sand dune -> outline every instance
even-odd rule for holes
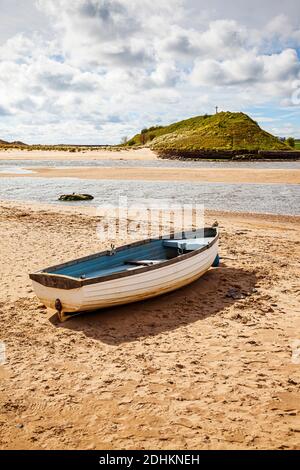
[[[293,349],[300,338],[299,279],[299,218],[215,213],[208,214],[207,222],[218,219],[221,225],[221,255],[225,258],[220,269],[210,270],[204,278],[189,287],[161,298],[138,304],[80,317],[61,325],[53,314],[44,309],[32,292],[27,272],[105,248],[96,238],[94,217],[80,209],[80,213],[39,206],[33,207],[2,203],[0,208],[1,258],[0,312],[1,324],[0,341],[5,342],[7,358],[5,365],[0,366],[0,449],[112,449],[116,448],[161,449],[248,449],[263,448],[299,449],[300,414],[300,387],[299,364],[293,362]]]

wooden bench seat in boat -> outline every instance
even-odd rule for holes
[[[92,271],[91,271],[86,274],[85,273],[81,275],[81,279],[93,278],[94,277],[102,275],[103,276],[110,274],[115,274],[135,269],[144,267],[153,266],[157,264],[162,263],[166,261],[166,259],[161,259],[163,260],[152,260],[138,261],[140,260],[134,261],[127,261],[120,265],[113,268],[104,269],[100,269]]]
[[[137,260],[127,261],[126,260],[125,265],[140,266],[145,266],[143,267],[152,266],[162,263],[166,261],[166,259],[163,259],[159,260]]]
[[[194,238],[196,239],[182,240],[165,240],[162,245],[166,248],[173,248],[185,251],[194,251],[202,248],[203,247],[208,246],[213,240],[213,238]]]

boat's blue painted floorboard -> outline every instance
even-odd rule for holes
[[[90,260],[72,264],[71,265],[52,270],[50,273],[73,277],[74,278],[80,278],[83,276],[86,278],[91,278],[103,276],[120,272],[124,272],[133,269],[140,269],[136,267],[129,266],[126,262],[134,260],[167,260],[166,250],[163,246],[163,240],[159,240],[150,243],[118,252],[113,256],[102,256],[96,257]]]
[[[134,266],[127,263],[145,260],[162,262],[170,259],[170,249],[171,251],[171,258],[175,257],[179,254],[178,250],[183,246],[188,252],[190,247],[190,251],[196,250],[209,244],[214,238],[196,238],[194,239],[174,241],[169,242],[165,240],[157,240],[141,245],[125,249],[117,252],[111,256],[99,255],[88,260],[78,261],[55,269],[51,269],[48,273],[61,275],[79,279],[89,279],[111,275],[128,271],[141,269],[141,266]]]

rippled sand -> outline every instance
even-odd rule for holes
[[[59,324],[53,312],[47,311],[34,296],[28,277],[28,272],[106,248],[96,237],[96,220],[91,209],[56,208],[2,203],[0,207],[0,278],[0,341],[5,342],[7,361],[0,369],[0,449],[7,449],[195,449],[263,449],[268,448],[299,449],[300,415],[300,381],[297,348],[300,338],[299,279],[299,218],[218,213],[208,213],[207,223],[219,219],[221,227],[221,254],[224,258],[220,268],[209,271],[201,280],[177,292],[151,301],[79,317],[63,325]]]

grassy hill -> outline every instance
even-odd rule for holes
[[[240,150],[255,151],[259,150],[270,151],[287,151],[292,149],[277,138],[267,132],[262,130],[257,123],[244,113],[219,112],[221,113],[210,116],[208,115],[196,117],[163,127],[153,127],[149,129],[144,129],[141,134],[137,134],[126,144],[127,146],[146,145],[157,151],[169,152],[174,151],[190,152],[210,150],[238,151]]]
[[[0,147],[10,148],[11,147],[15,148],[22,147],[27,147],[27,144],[24,143],[19,141],[9,142],[5,141],[0,139]]]

